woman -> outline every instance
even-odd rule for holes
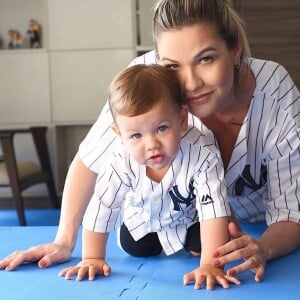
[[[229,223],[229,231],[234,239],[215,251],[214,266],[219,266],[242,258],[245,261],[227,271],[230,276],[250,269],[254,271],[256,281],[262,281],[266,262],[274,258],[290,253],[300,245],[299,176],[299,145],[300,101],[299,92],[284,68],[273,62],[249,59],[249,48],[242,22],[231,6],[230,0],[159,0],[156,5],[153,24],[153,32],[156,50],[136,59],[133,63],[150,63],[157,62],[178,73],[191,113],[190,124],[199,128],[219,147],[226,171],[226,179],[230,204],[240,220],[255,221],[266,218],[268,228],[257,241],[248,235],[243,235],[233,223]],[[0,262],[0,268],[12,270],[25,261],[37,260],[40,268],[68,260],[75,244],[77,231],[86,207],[92,195],[98,171],[114,144],[114,137],[109,128],[112,121],[107,104],[97,121],[82,144],[69,170],[63,195],[62,210],[59,228],[54,243],[36,246],[26,251],[17,252]],[[185,283],[198,280],[193,272],[185,275]]]

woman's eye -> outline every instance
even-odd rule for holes
[[[198,62],[201,63],[208,63],[212,61],[214,59],[210,56],[205,56],[207,57],[203,57],[199,58]]]
[[[157,132],[162,132],[166,131],[168,127],[165,125],[161,125],[163,126],[159,126],[157,129]]]
[[[177,71],[179,68],[180,67],[176,64],[169,64],[165,66],[167,67],[165,68],[172,70],[173,71]]]
[[[141,138],[142,135],[139,133],[134,133],[136,134],[132,134],[131,137],[133,139],[137,139]]]

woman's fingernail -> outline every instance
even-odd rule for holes
[[[220,261],[219,260],[215,260],[215,262],[214,260],[212,265],[215,267],[221,266],[220,265]]]
[[[219,251],[215,251],[214,253],[213,251],[213,256],[215,257],[219,257],[220,256],[220,252]]]

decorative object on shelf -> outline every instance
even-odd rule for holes
[[[28,36],[29,34],[30,44],[30,48],[36,49],[37,48],[41,48],[41,25],[36,21],[32,19],[30,20],[29,21],[29,25],[28,23],[29,28],[27,31]]]
[[[11,29],[8,32],[8,33],[10,40],[8,44],[8,48],[11,49],[22,49],[23,39],[19,31]]]

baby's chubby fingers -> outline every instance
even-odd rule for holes
[[[104,264],[103,267],[103,275],[106,277],[110,276],[111,272],[111,268],[108,264]]]
[[[191,284],[189,283],[194,282],[194,287],[196,290],[201,288],[201,287],[205,282],[205,276],[196,276],[194,272],[188,272],[190,273],[186,273],[183,277],[183,284],[186,285]]]
[[[89,280],[94,280],[97,274],[102,275],[105,277],[106,277],[110,276],[111,270],[110,266],[109,265],[105,263],[104,265],[103,263],[102,269],[98,269],[100,268],[95,266],[90,266],[88,272],[88,276]]]
[[[83,276],[83,273],[87,274],[87,268],[85,268],[85,271],[83,270],[84,268],[79,267],[75,266],[72,266],[68,267],[59,272],[59,276],[63,277],[67,280],[73,279],[71,278],[76,275],[77,275],[75,279],[79,281],[81,280],[86,276]],[[81,273],[80,278],[78,278],[78,274]],[[80,269],[82,269],[83,271],[80,272]]]
[[[184,274],[183,279],[183,283],[184,285],[188,285],[190,282],[194,282],[195,278],[195,274],[194,276],[193,272],[188,273]]]
[[[229,282],[233,283],[237,285],[240,285],[241,283],[241,282],[237,277],[233,276],[227,274],[226,276],[225,274],[225,279]]]
[[[89,278],[87,279],[91,281],[94,280],[97,275],[102,275],[106,277],[110,275],[111,271],[111,270],[110,266],[106,263],[104,263],[99,265],[90,263],[92,264],[86,265],[85,263],[81,262],[79,265],[75,266],[71,266],[64,269],[59,272],[59,276],[65,277],[66,281],[72,279],[72,277],[76,276],[76,281],[81,281],[85,278]]]

